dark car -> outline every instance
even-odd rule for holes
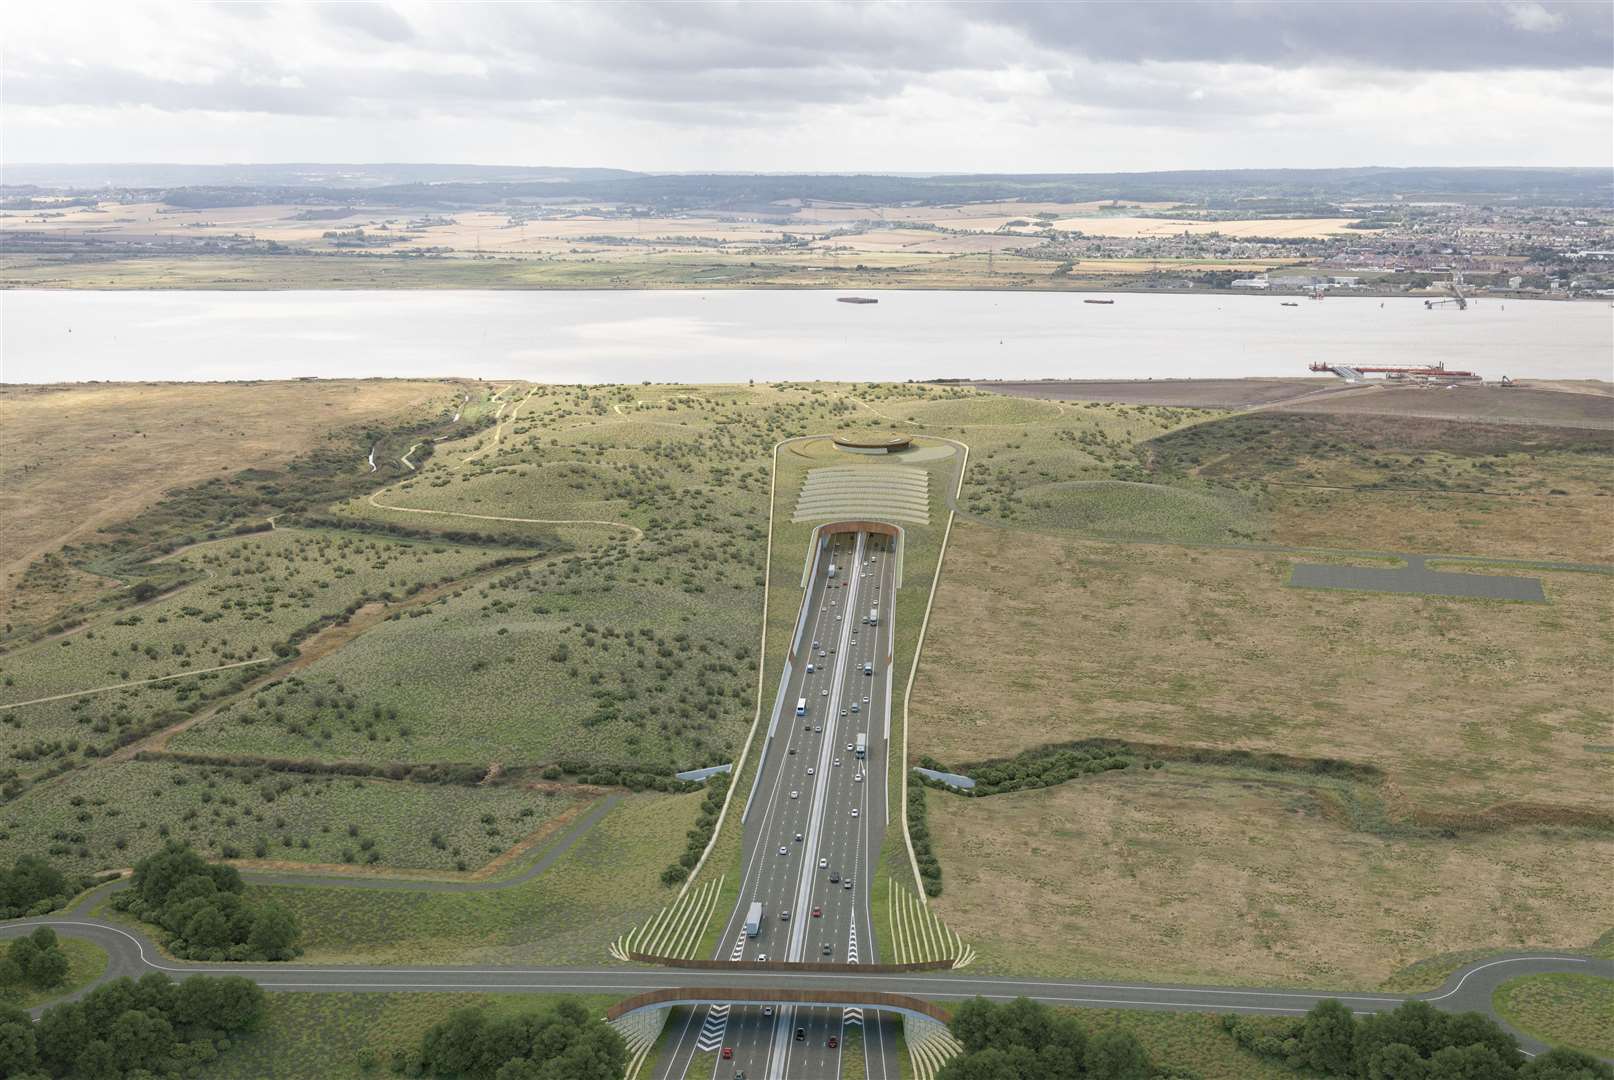
[[[827,1040],[827,1047],[830,1049],[834,1049],[838,1048],[838,1037],[834,1035],[830,1035]]]
[[[795,1031],[795,1041],[805,1041],[805,1027],[797,1027]]]

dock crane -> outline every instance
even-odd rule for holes
[[[1454,268],[1451,272],[1451,279],[1448,285],[1453,295],[1439,299],[1425,299],[1425,308],[1432,309],[1439,306],[1453,304],[1460,310],[1465,310],[1468,305],[1468,301],[1463,291],[1463,283],[1462,272]]]

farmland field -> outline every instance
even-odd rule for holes
[[[971,799],[931,791],[928,819],[947,887],[932,908],[979,951],[982,970],[1131,980],[1375,989],[1400,969],[1424,958],[1460,950],[1536,948],[1584,949],[1614,922],[1614,906],[1586,869],[1614,858],[1614,837],[1606,831],[1551,826],[1456,835],[1351,820],[1347,791],[1310,777],[1168,763],[1163,770],[1109,772],[1050,788]],[[1026,935],[1027,926],[1045,927],[1047,933]]]
[[[1552,820],[1554,811],[1605,813],[1611,761],[1584,748],[1614,741],[1604,679],[1614,622],[1614,575],[1546,572],[1547,606],[1285,588],[1290,558],[1272,554],[1101,543],[960,524],[932,618],[935,637],[915,691],[915,749],[952,764],[1005,756],[1046,743],[1099,736],[1186,747],[1236,748],[1365,763],[1383,770],[1394,815],[1437,821],[1477,814],[1503,820]]]

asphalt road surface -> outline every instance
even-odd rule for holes
[[[682,970],[624,966],[591,968],[447,967],[396,967],[378,968],[284,964],[212,964],[167,960],[140,933],[78,912],[0,923],[0,941],[28,933],[37,925],[52,925],[59,933],[88,939],[106,948],[110,959],[105,978],[135,977],[157,970],[178,978],[200,973],[246,975],[270,991],[410,992],[435,991],[630,994],[677,987],[843,990],[850,994],[872,991],[906,993],[946,1004],[978,995],[1002,1001],[1022,996],[1062,1006],[1299,1015],[1323,999],[1336,998],[1362,1014],[1390,1009],[1407,1000],[1421,999],[1453,1012],[1477,1011],[1492,1016],[1491,995],[1502,982],[1525,975],[1566,972],[1614,978],[1614,960],[1547,952],[1503,954],[1457,969],[1436,992],[1411,995],[1306,990],[1094,982],[971,976],[963,972],[864,974],[849,966],[844,973],[769,971]],[[1546,1048],[1536,1040],[1520,1037],[1520,1045],[1532,1053]],[[86,903],[94,903],[105,895],[99,892]]]
[[[761,774],[746,814],[740,895],[720,935],[715,959],[863,963],[879,962],[868,892],[886,826],[887,748],[895,564],[888,537],[868,534],[835,534],[822,540],[792,642],[790,661],[766,739]],[[894,1022],[871,1011],[782,1006],[778,1009],[730,1004],[675,1012],[669,1048],[654,1070],[656,1080],[679,1080],[691,1074],[691,1061],[700,1051],[719,1053],[712,1080],[729,1080],[738,1072],[753,1080],[838,1080],[847,1023],[864,1022],[866,1075],[874,1080],[898,1076]],[[755,902],[763,908],[756,935],[747,934],[747,918]],[[856,749],[860,735],[867,748],[861,757]]]

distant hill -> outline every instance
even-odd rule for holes
[[[54,189],[126,188],[151,189],[194,187],[252,187],[362,189],[397,185],[469,182],[591,181],[638,174],[616,169],[537,166],[500,166],[392,163],[372,164],[310,163],[202,165],[173,164],[108,163],[104,164],[8,164],[0,167],[0,186]]]
[[[110,187],[191,208],[269,202],[351,202],[361,195],[366,205],[456,208],[551,200],[639,204],[659,210],[700,209],[752,213],[789,213],[792,200],[880,205],[961,203],[1016,199],[1061,202],[1100,200],[1179,201],[1228,208],[1258,200],[1321,203],[1407,199],[1504,202],[1537,205],[1614,206],[1614,173],[1602,168],[1414,168],[1284,169],[1064,174],[901,175],[891,174],[657,174],[594,168],[387,164],[377,165],[305,164],[204,166],[111,164],[107,165],[9,165],[0,174],[10,192],[85,191]]]

